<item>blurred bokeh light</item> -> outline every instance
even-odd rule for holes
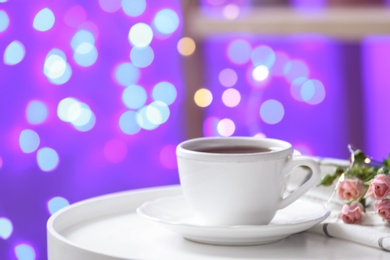
[[[140,0],[119,0],[40,2],[22,2],[17,1],[0,1],[0,51],[2,58],[0,65],[0,184],[0,259],[46,259],[46,242],[45,227],[47,219],[58,210],[74,202],[107,193],[149,186],[177,184],[175,148],[177,143],[185,138],[184,126],[180,120],[182,116],[183,89],[182,72],[179,59],[178,43],[183,38],[180,0],[166,0],[155,2]],[[195,50],[188,40],[181,45],[187,55]]]
[[[182,0],[149,1],[145,0],[51,1],[44,2],[0,0],[0,52],[2,56],[0,70],[0,259],[46,259],[46,221],[54,213],[70,204],[88,198],[117,191],[179,183],[177,171],[175,150],[178,143],[188,137],[186,123],[199,113],[203,116],[198,136],[248,136],[280,138],[290,141],[301,154],[329,157],[345,158],[351,131],[348,106],[351,92],[345,85],[345,65],[340,61],[344,48],[339,42],[317,35],[297,35],[289,37],[266,37],[259,35],[227,34],[209,37],[200,41],[195,37],[183,34]],[[390,58],[389,37],[372,36],[362,42],[362,68],[364,80],[364,98],[366,113],[360,116],[366,120],[367,148],[371,155],[381,157],[387,154],[390,140],[387,136],[389,103],[386,86],[390,84],[388,65]],[[201,10],[212,18],[233,20],[245,15],[253,0],[201,0]],[[185,84],[185,73],[198,73],[186,70],[183,60],[202,55],[201,75],[194,75],[206,79],[199,85]],[[298,8],[322,8],[324,1],[293,0],[292,6]],[[186,103],[191,103],[195,109],[188,112]]]

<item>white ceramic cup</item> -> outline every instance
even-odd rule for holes
[[[284,208],[302,196],[320,180],[320,170],[318,165],[312,158],[301,156],[293,156],[292,145],[285,141],[275,139],[248,137],[215,137],[209,138],[205,137],[185,141],[179,144],[176,151],[177,155],[179,176],[182,189],[185,198],[190,207],[201,219],[204,224],[209,225],[266,225],[271,221],[278,209]],[[287,196],[283,198],[292,170],[299,166],[308,167],[311,171],[310,178]]]

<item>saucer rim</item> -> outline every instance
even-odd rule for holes
[[[300,229],[307,226],[316,224],[324,220],[331,214],[331,210],[324,205],[318,205],[322,207],[323,211],[316,217],[294,223],[290,223],[276,224],[271,223],[266,225],[234,225],[230,226],[224,225],[201,225],[186,223],[182,221],[171,221],[152,216],[146,212],[145,208],[152,204],[159,203],[159,201],[170,199],[182,199],[185,203],[185,199],[183,195],[179,195],[177,196],[171,196],[163,197],[148,201],[144,203],[136,209],[137,214],[145,218],[161,224],[173,227],[177,227],[179,226],[183,228],[201,230],[201,229],[214,230],[234,231],[234,230],[259,232],[260,231],[271,231],[278,230],[284,227]],[[304,196],[298,200],[304,199]]]

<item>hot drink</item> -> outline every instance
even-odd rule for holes
[[[268,148],[253,146],[219,146],[215,147],[207,147],[196,149],[194,150],[198,152],[211,153],[232,154],[261,153],[265,153],[270,152],[275,150]]]

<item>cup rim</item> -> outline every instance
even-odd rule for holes
[[[195,160],[206,161],[226,162],[249,161],[254,161],[276,159],[285,158],[293,153],[292,145],[288,142],[283,140],[271,138],[242,136],[236,136],[232,137],[202,137],[190,139],[182,142],[177,145],[176,152],[177,157]],[[253,146],[256,142],[260,146],[272,147],[276,149],[268,152],[240,153],[211,153],[199,151],[196,151],[207,144],[208,147],[213,146],[220,146],[221,140],[225,145],[227,144],[231,146],[238,145],[249,145]]]

